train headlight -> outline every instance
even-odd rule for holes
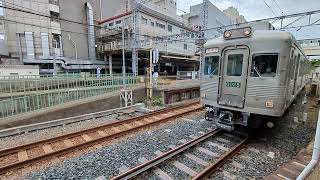
[[[252,32],[251,28],[245,28],[243,32],[244,35],[248,37],[249,36],[250,36]]]
[[[225,39],[226,38],[230,38],[232,34],[232,32],[228,30],[229,31],[225,31],[224,34]]]
[[[269,108],[273,108],[274,107],[273,100],[267,100],[266,103],[266,107]]]

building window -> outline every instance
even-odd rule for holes
[[[0,16],[4,16],[4,10],[3,6],[2,8],[3,4],[2,0],[0,0],[0,7],[1,5],[0,10]]]
[[[59,6],[59,0],[49,0],[49,3],[52,4]]]
[[[242,74],[243,57],[243,54],[230,54],[228,57],[227,71],[227,75],[230,76],[241,76]]]
[[[277,66],[278,58],[278,54],[254,54],[252,58],[252,62],[251,75],[253,77],[259,77],[259,73],[262,77],[275,77],[276,75]]]
[[[184,44],[184,50],[187,50],[188,48],[187,44]]]
[[[113,22],[111,23],[109,23],[109,27],[111,27],[115,24]]]
[[[55,22],[59,22],[59,13],[51,11],[50,12],[50,17],[51,21]]]
[[[216,75],[218,74],[219,62],[219,56],[209,56],[211,57],[207,57],[205,58],[204,69],[204,75]]]
[[[171,32],[172,32],[172,26],[170,25],[168,25],[168,31]]]
[[[58,34],[52,34],[52,46],[55,48],[60,48],[60,35]]]
[[[154,22],[151,22],[151,26],[154,26],[155,25]]]
[[[160,23],[156,22],[156,26],[160,28],[165,29],[165,25],[164,25]]]
[[[148,20],[146,18],[142,17],[141,16],[142,24],[148,25],[147,24]]]
[[[123,21],[119,20],[114,23],[118,24],[122,24],[120,23]]]

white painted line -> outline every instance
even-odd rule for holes
[[[246,167],[240,163],[236,162],[237,161],[232,161],[231,165],[232,165],[237,168],[239,169],[243,169]]]
[[[207,130],[212,131],[214,129],[210,128],[206,128]]]
[[[200,134],[205,134],[205,132],[201,131],[197,132]]]
[[[203,119],[198,120],[201,122],[205,122],[207,120]]]
[[[293,161],[292,164],[296,164],[298,166],[305,168],[307,166],[305,165],[295,161]]]
[[[215,138],[219,141],[225,143],[230,143],[230,141],[226,139],[222,138]]]
[[[184,139],[180,139],[182,140],[179,140],[179,142],[183,143],[183,144],[187,142],[188,141]]]
[[[231,134],[225,133],[223,135],[230,138],[235,138],[235,136]]]
[[[165,129],[164,131],[169,133],[170,132],[173,130],[169,129]]]
[[[260,153],[260,150],[259,150],[255,148],[251,147],[247,149],[250,151],[256,153]]]
[[[181,163],[177,161],[172,162],[173,165],[182,171],[189,175],[193,177],[194,175],[195,177],[198,173],[192,169]]]
[[[123,173],[129,170],[130,169],[126,166],[124,165],[120,167],[119,170],[120,173]]]
[[[162,152],[158,150],[159,151],[157,151],[153,153],[159,156],[163,154],[163,152]]]
[[[199,151],[204,153],[210,156],[214,157],[218,157],[219,155],[218,154],[211,151],[207,149],[200,147],[195,148]]]
[[[219,148],[220,150],[227,151],[230,149],[228,148],[213,142],[209,141],[206,143],[211,146]]]
[[[197,136],[193,135],[189,135],[189,137],[193,139],[197,138]]]
[[[184,118],[180,118],[180,119],[191,122],[195,122],[195,120]]]
[[[94,179],[96,180],[107,180],[105,176],[100,176],[96,178]]]
[[[205,166],[209,166],[209,163],[198,157],[192,154],[188,153],[184,155],[189,158],[199,164]]]
[[[142,157],[138,159],[139,162],[144,163],[148,161],[149,160],[143,157]]]
[[[224,177],[231,180],[235,180],[237,177],[234,175],[227,171],[223,171]]]
[[[175,149],[177,147],[174,145],[169,145],[168,147],[171,149]]]
[[[280,174],[278,174],[276,175],[286,180],[293,180],[290,178],[288,178]]]

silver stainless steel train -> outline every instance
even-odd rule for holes
[[[219,38],[208,41],[205,45],[205,58],[202,64],[201,99],[202,103],[207,107],[206,119],[215,121],[216,125],[220,128],[230,131],[234,130],[235,124],[246,126],[253,125],[257,125],[261,118],[252,118],[256,117],[272,116],[281,117],[300,91],[305,85],[307,81],[306,74],[309,68],[308,60],[300,46],[292,35],[287,32],[271,30],[254,30],[248,26],[244,28],[232,29],[224,32],[224,37]]]

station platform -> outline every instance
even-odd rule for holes
[[[161,97],[162,104],[170,104],[186,100],[199,98],[200,96],[200,80],[195,80],[189,79],[191,80],[186,80],[170,81],[165,83],[161,83],[156,86],[153,91],[155,96]]]

